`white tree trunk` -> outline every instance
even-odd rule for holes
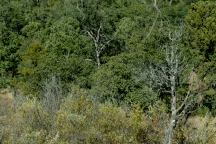
[[[96,51],[96,55],[97,67],[99,68],[101,64],[100,59],[100,53],[97,49]]]
[[[173,134],[174,126],[175,128],[177,114],[176,113],[176,93],[175,95],[176,87],[176,83],[175,81],[176,79],[174,75],[173,76],[172,75],[170,79],[171,83],[171,113],[170,122],[168,128],[168,130],[166,136],[167,136],[165,142],[165,144],[172,144]]]

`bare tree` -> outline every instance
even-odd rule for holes
[[[177,33],[174,34],[176,35],[172,38],[170,33],[169,36],[169,37],[171,41],[171,45],[166,48],[166,60],[168,68],[166,74],[168,74],[167,78],[168,86],[170,87],[171,101],[171,111],[170,122],[169,124],[167,134],[166,132],[165,144],[171,144],[172,142],[173,130],[176,124],[176,122],[178,115],[177,115],[179,107],[178,109],[177,106],[177,96],[176,92],[178,73],[181,71],[179,65],[180,64],[178,52],[178,45],[175,44],[176,41],[180,35]],[[187,97],[186,95],[185,101],[182,104],[183,107],[186,104],[188,95]],[[181,110],[181,107],[180,108]]]
[[[55,77],[56,76],[52,76],[49,80],[48,78],[44,83],[43,88],[43,93],[42,102],[44,103],[42,103],[44,107],[49,113],[53,115],[59,108],[61,103],[61,101],[63,98],[62,86],[61,81],[60,79]]]
[[[90,36],[94,43],[96,58],[96,60],[98,68],[100,67],[101,63],[100,58],[101,54],[108,44],[110,43],[111,39],[109,39],[106,35],[102,33],[102,24],[100,24],[99,28],[96,30],[86,30],[87,34]]]
[[[180,121],[190,109],[194,103],[195,101],[195,94],[193,89],[191,88],[195,86],[189,86],[188,90],[185,95],[185,96],[178,95],[177,90],[178,85],[178,80],[182,73],[185,68],[186,70],[187,63],[184,62],[182,57],[181,56],[180,48],[181,30],[179,30],[172,33],[169,33],[168,35],[170,42],[171,43],[169,43],[163,47],[165,51],[165,62],[166,63],[161,66],[150,67],[151,75],[151,79],[153,79],[153,82],[156,83],[160,90],[169,94],[170,96],[170,112],[171,112],[168,125],[166,129],[165,135],[164,144],[172,144],[174,130],[177,125]],[[192,83],[190,81],[190,80],[197,85],[198,85],[198,81],[193,79],[194,80],[191,80],[195,73],[193,72],[192,71],[190,77],[189,75],[188,84]]]

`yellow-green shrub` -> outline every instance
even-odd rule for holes
[[[64,139],[64,141],[71,143],[97,143],[125,144],[128,143],[139,143],[138,134],[145,129],[147,124],[144,122],[148,122],[146,121],[141,110],[137,108],[130,110],[125,110],[118,106],[114,105],[110,103],[100,104],[96,104],[91,100],[83,96],[78,97],[70,97],[65,100],[57,114],[57,118],[56,122],[57,128],[60,133],[60,138]]]

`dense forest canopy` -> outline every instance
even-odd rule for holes
[[[216,117],[216,2],[212,0],[0,0],[0,89],[13,91],[13,96],[5,101],[5,97],[0,97],[0,109],[6,108],[0,112],[0,143],[60,143],[64,144],[71,143],[104,143],[108,144],[131,143],[163,143],[167,144],[176,143],[216,143],[212,130],[206,130],[205,137],[201,137],[199,132],[203,129],[194,130],[186,127],[189,120],[195,117],[203,117],[210,126],[211,118]],[[7,122],[1,122],[2,116],[6,116]],[[17,130],[9,129],[14,124]],[[13,116],[17,118],[17,123],[13,122]],[[207,122],[206,117],[210,117]]]

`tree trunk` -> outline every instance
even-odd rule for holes
[[[96,51],[96,55],[97,67],[99,68],[101,64],[100,61],[100,53],[97,49]]]
[[[172,144],[173,135],[173,131],[175,126],[176,120],[176,113],[175,106],[174,106],[176,102],[176,100],[174,97],[172,100],[172,110],[173,108],[171,115],[170,121],[168,129],[167,136],[165,144]]]
[[[170,77],[171,85],[171,113],[170,122],[168,128],[167,134],[166,135],[165,144],[172,144],[173,132],[175,126],[176,120],[176,115],[177,117],[176,110],[176,96],[175,92],[176,88],[175,75],[173,75]]]

